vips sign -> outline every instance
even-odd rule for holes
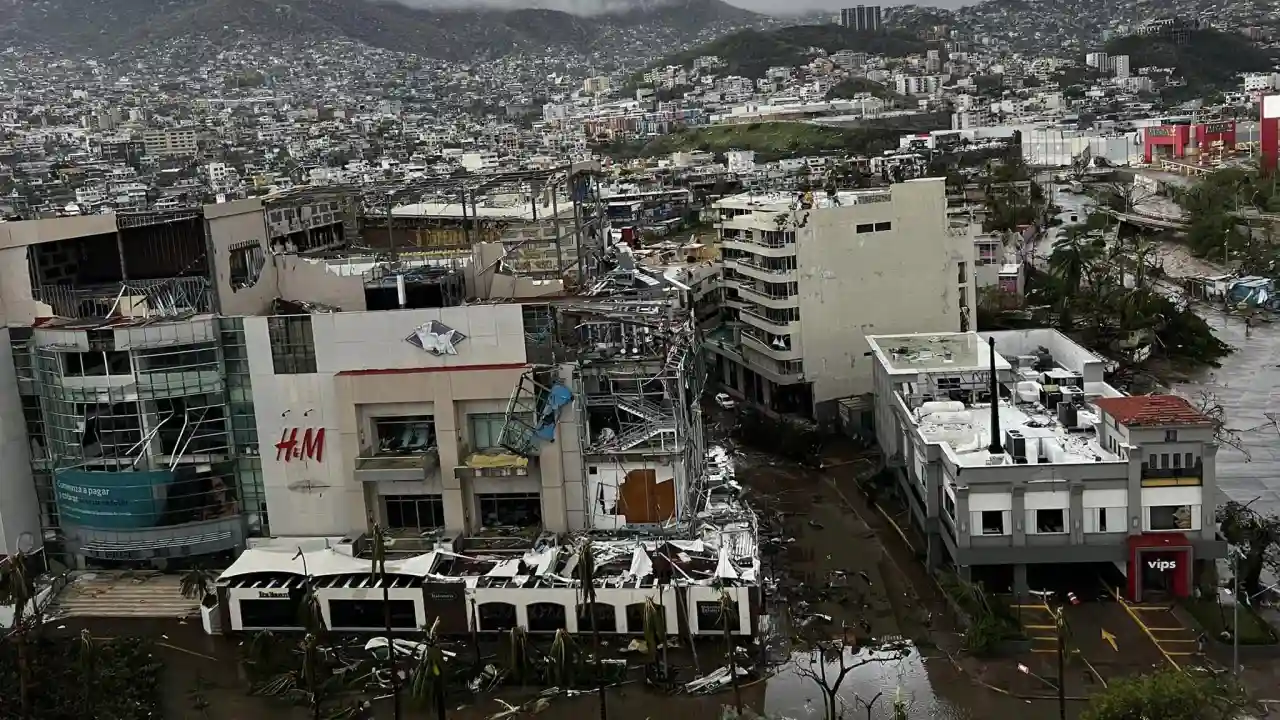
[[[1146,128],[1146,137],[1172,137],[1174,134],[1174,130],[1172,127],[1164,126],[1157,126]]]
[[[1210,135],[1223,134],[1231,131],[1233,123],[1229,122],[1216,122],[1214,123],[1208,123],[1204,125],[1204,133]]]

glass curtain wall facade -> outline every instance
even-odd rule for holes
[[[225,554],[229,559],[243,549],[246,536],[266,533],[261,471],[241,319],[204,317],[172,322],[141,322],[113,326],[84,322],[11,330],[14,358],[31,447],[32,464],[47,552],[70,566],[182,566],[188,558]]]

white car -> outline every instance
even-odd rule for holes
[[[732,397],[725,393],[719,393],[714,396],[715,403],[723,409],[731,409],[736,406],[736,402]]]

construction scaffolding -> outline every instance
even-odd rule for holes
[[[527,307],[524,319],[527,344],[549,361],[528,371],[512,394],[503,433],[503,447],[529,458],[555,439],[558,416],[572,405],[582,461],[587,526],[598,529],[656,527],[691,519],[697,485],[704,471],[705,455],[700,401],[705,375],[697,348],[689,289],[660,268],[638,267],[626,247],[617,247],[604,258],[610,268],[577,296]]]
[[[599,165],[592,163],[581,163],[553,169],[498,173],[383,183],[351,189],[361,196],[361,240],[371,251],[388,253],[392,260],[400,255],[428,253],[438,257],[470,257],[473,247],[480,243],[500,243],[503,252],[493,264],[503,273],[535,278],[593,278],[604,262],[607,217],[598,186]]]

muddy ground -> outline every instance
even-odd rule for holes
[[[856,639],[902,637],[920,643],[907,660],[871,663],[850,675],[840,689],[853,717],[888,718],[890,699],[899,694],[911,709],[911,717],[947,720],[994,717],[1004,713],[1033,711],[1056,717],[1056,704],[1048,699],[1023,700],[983,686],[976,677],[992,686],[1043,695],[1044,688],[1028,687],[1013,658],[954,663],[947,653],[959,647],[937,589],[915,557],[915,553],[885,516],[867,506],[856,481],[874,471],[874,461],[859,459],[852,449],[836,448],[823,460],[824,470],[809,469],[759,453],[735,451],[739,480],[749,489],[751,501],[759,508],[763,523],[775,531],[781,550],[765,555],[765,572],[777,578],[777,590],[768,601],[780,627],[819,614],[830,616],[829,631]],[[241,720],[266,717],[303,720],[309,713],[276,700],[246,696],[238,662],[239,638],[207,637],[194,619],[185,623],[94,620],[87,625],[98,635],[138,633],[157,637],[164,673],[164,717],[173,720]],[[804,653],[795,657],[784,638],[770,642],[771,657],[780,661],[770,678],[743,689],[744,704],[778,718],[820,717],[820,692],[795,669],[807,666]],[[639,681],[610,691],[608,717],[614,720],[657,718],[719,718],[721,707],[734,703],[731,690],[709,697],[670,696],[648,689]],[[579,697],[554,699],[538,717],[553,720],[599,717],[598,700],[589,692]],[[472,720],[490,717],[506,707],[493,697],[450,702],[450,718]],[[723,663],[723,648],[713,641],[698,649],[704,671]],[[517,705],[533,691],[506,688],[496,696]],[[694,677],[691,658],[678,654],[684,681]],[[867,699],[883,694],[868,716],[855,698]],[[430,712],[406,707],[402,718],[433,718]],[[391,718],[390,707],[383,702],[375,709],[378,718]],[[197,710],[196,687],[208,706]],[[1073,717],[1083,703],[1072,703],[1069,714]],[[753,660],[761,653],[758,645],[750,650]]]

